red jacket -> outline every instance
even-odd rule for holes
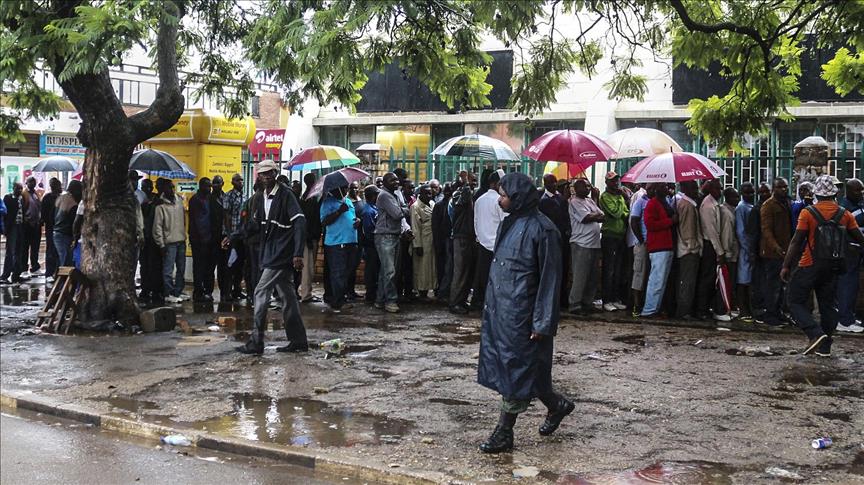
[[[673,222],[671,218],[668,214],[664,204],[655,198],[651,198],[647,203],[643,215],[647,231],[646,248],[649,253],[673,250],[673,239],[672,232]]]

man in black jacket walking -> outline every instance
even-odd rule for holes
[[[280,352],[303,352],[308,350],[308,342],[293,283],[294,270],[302,271],[305,242],[305,218],[296,197],[287,185],[276,182],[279,166],[270,159],[258,163],[258,174],[264,186],[264,192],[253,197],[263,199],[255,204],[254,223],[261,236],[261,257],[260,261],[261,275],[255,290],[254,305],[255,328],[247,345],[236,348],[238,352],[259,355],[263,353],[268,308],[274,288],[280,293],[283,301],[282,309],[284,326],[288,345],[276,349]]]

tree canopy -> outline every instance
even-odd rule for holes
[[[647,77],[641,70],[640,49],[678,64],[705,69],[719,61],[722,75],[732,80],[729,93],[690,101],[690,131],[722,146],[732,146],[743,134],[760,132],[770,118],[790,119],[788,107],[795,105],[806,38],[816,36],[811,48],[835,48],[836,55],[823,66],[822,78],[841,95],[864,91],[864,1],[860,0],[393,0],[183,0],[165,1],[119,0],[36,0],[0,3],[0,79],[5,79],[3,104],[12,110],[0,113],[0,137],[15,139],[23,116],[47,117],[58,111],[60,98],[33,81],[33,70],[43,65],[61,82],[77,76],[98,73],[122,62],[123,54],[137,44],[148,49],[157,67],[160,27],[167,17],[177,33],[173,64],[192,73],[172,81],[198,85],[195,96],[208,95],[230,116],[244,115],[258,75],[279,85],[287,102],[297,108],[306,97],[354,108],[370,73],[398,61],[406,74],[415,76],[452,108],[473,109],[488,106],[491,87],[486,80],[492,58],[480,49],[484,38],[495,38],[514,50],[516,64],[512,81],[511,105],[520,115],[531,116],[547,109],[575,70],[594,76],[603,58],[611,60],[612,79],[606,84],[610,97],[642,99],[647,91]],[[579,29],[561,30],[561,18],[577,15]],[[176,13],[165,12],[176,4]]]

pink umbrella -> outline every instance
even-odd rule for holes
[[[319,196],[323,192],[329,192],[336,188],[345,187],[353,183],[371,177],[368,172],[352,167],[346,167],[330,173],[318,179],[316,182],[305,196],[306,199]]]
[[[554,130],[546,133],[527,146],[522,154],[534,160],[541,161],[554,161],[568,164],[569,173],[578,173],[584,171],[598,161],[605,161],[615,156],[616,152],[603,140],[589,133],[579,130]]]
[[[685,152],[675,152],[656,155],[643,159],[631,168],[622,178],[621,182],[642,183],[649,183],[653,182],[668,183],[696,180],[713,179],[727,175],[725,171],[715,163],[706,157],[695,153]]]

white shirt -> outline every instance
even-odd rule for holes
[[[144,203],[147,199],[147,195],[144,191],[140,189],[136,189],[135,192],[135,196],[139,204],[140,205]]]
[[[499,195],[495,189],[490,189],[475,202],[474,213],[474,227],[478,242],[489,251],[494,251],[495,243],[498,229],[501,222],[507,214],[501,209],[498,203]]]
[[[279,189],[279,182],[273,188],[272,192],[265,192],[264,197],[264,202],[265,220],[269,218],[269,214],[273,199],[273,198]]]
[[[598,222],[583,222],[586,216],[600,211],[598,206],[590,196],[583,199],[575,196],[570,198],[569,207],[569,211],[572,232],[570,242],[578,245],[584,248],[601,248],[601,224]]]

